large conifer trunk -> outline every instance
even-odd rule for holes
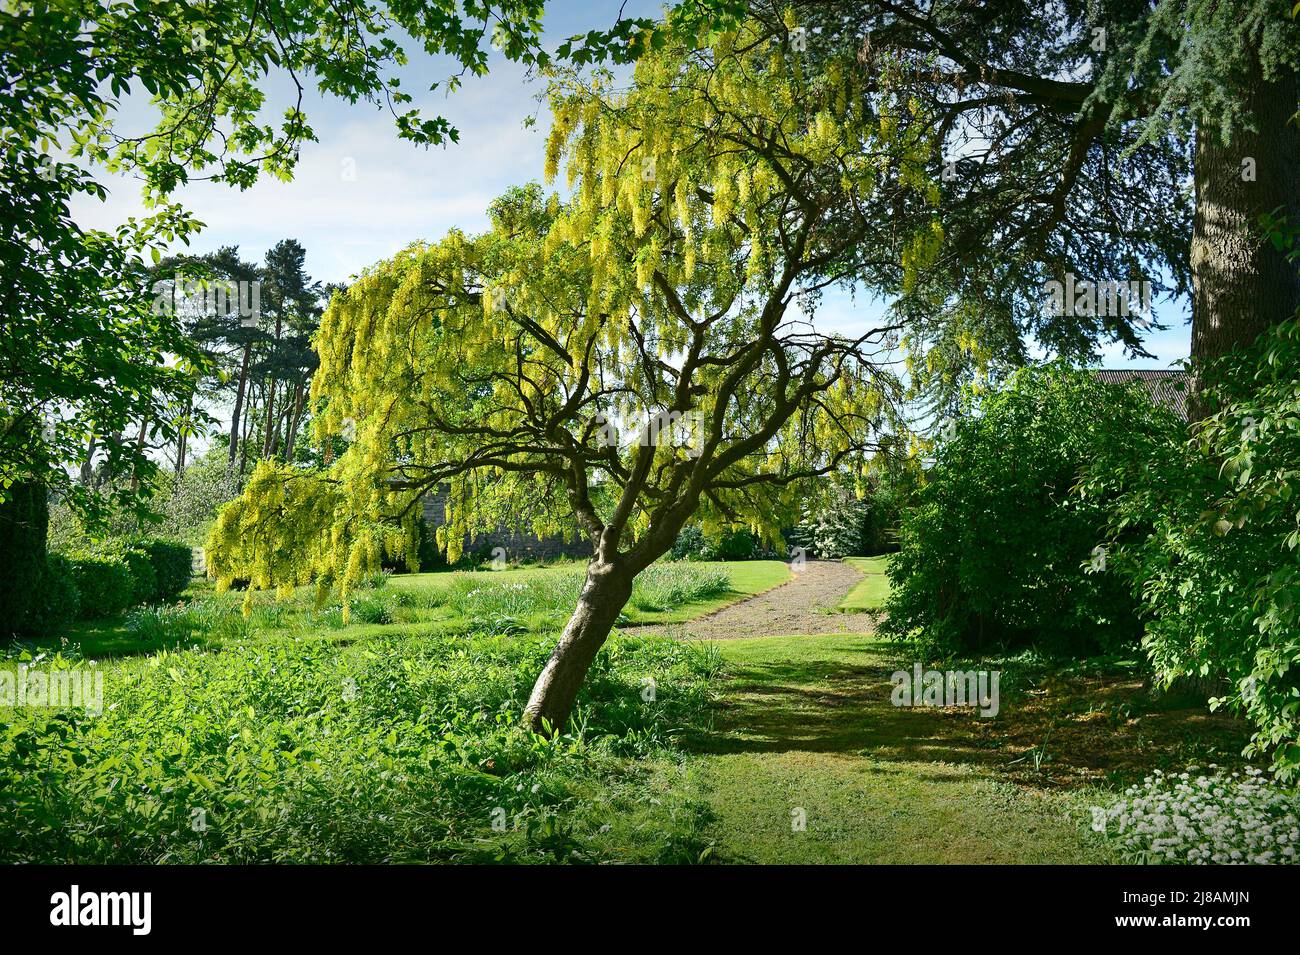
[[[1259,217],[1278,210],[1293,217],[1300,213],[1300,135],[1291,119],[1296,110],[1297,84],[1294,74],[1267,83],[1257,62],[1239,92],[1247,113],[1254,120],[1255,130],[1237,130],[1226,146],[1217,130],[1198,130],[1195,158],[1196,209],[1191,250],[1193,290],[1192,358],[1198,362],[1250,344],[1267,328],[1291,316],[1300,305],[1300,285],[1295,268],[1264,236]],[[1200,417],[1207,409],[1194,400],[1193,417]]]
[[[581,595],[560,639],[536,682],[525,710],[525,720],[536,732],[549,734],[561,730],[567,720],[578,692],[597,653],[608,637],[620,613],[630,596],[636,571],[630,567],[605,560],[598,552],[589,564]]]

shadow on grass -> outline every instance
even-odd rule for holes
[[[84,659],[103,660],[153,654],[163,650],[212,649],[218,645],[199,633],[177,639],[145,639],[128,629],[124,618],[118,617],[78,623],[69,626],[58,636],[37,637],[19,641],[17,645],[36,653],[43,652],[53,653],[73,650]]]
[[[1209,713],[1204,704],[1155,699],[1134,673],[1100,673],[1028,679],[1004,674],[997,717],[983,718],[972,708],[897,707],[891,703],[894,670],[910,671],[911,661],[900,660],[889,646],[863,638],[806,638],[728,649],[729,665],[712,732],[693,734],[685,744],[699,754],[794,753],[858,755],[891,762],[962,764],[996,770],[1016,780],[1038,786],[1072,786],[1103,781],[1128,782],[1158,766],[1183,768],[1190,762],[1241,763],[1239,753],[1250,733],[1242,722],[1226,715]]]
[[[805,752],[859,754],[909,761],[981,761],[978,745],[951,735],[953,718],[975,719],[971,714],[896,707],[890,701],[892,686],[889,678],[895,667],[887,665],[880,653],[865,649],[855,652],[861,663],[817,662],[779,662],[737,665],[730,669],[725,698],[720,702],[714,734],[694,737],[690,742],[693,752],[714,754],[801,751]]]

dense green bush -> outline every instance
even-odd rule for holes
[[[704,559],[700,556],[705,546],[704,536],[698,525],[687,525],[682,529],[673,545],[670,556],[674,560],[697,560]]]
[[[43,574],[48,514],[46,487],[41,483],[20,481],[8,486],[0,503],[0,640],[32,630],[37,621],[41,578]]]
[[[178,541],[151,538],[137,542],[135,546],[146,553],[151,564],[156,583],[151,596],[147,599],[153,602],[166,602],[176,599],[191,583],[193,555],[189,545]]]
[[[746,528],[724,530],[715,535],[705,535],[697,525],[688,525],[680,533],[671,551],[671,560],[725,561],[757,559],[769,555],[769,551],[761,546],[758,536]]]
[[[898,532],[904,512],[915,500],[922,478],[919,458],[908,450],[892,446],[873,458],[866,479],[866,517],[863,532],[863,555],[874,555],[894,551],[898,546]]]
[[[62,627],[76,619],[80,612],[81,599],[70,561],[64,556],[57,554],[47,554],[38,593],[36,609],[30,632],[39,635],[48,635],[56,632]]]
[[[1050,366],[1020,370],[998,391],[981,399],[936,448],[934,465],[900,529],[900,550],[888,568],[892,584],[884,630],[895,639],[914,641],[939,653],[1031,645],[1055,652],[1109,651],[1136,642],[1141,632],[1136,603],[1123,577],[1106,570],[1105,552],[1095,550],[1105,539],[1109,510],[1124,489],[1122,482],[1105,494],[1079,495],[1074,489],[1096,460],[1142,460],[1181,428],[1173,413],[1152,404],[1145,391],[1104,384],[1089,373]],[[1127,537],[1142,533],[1138,525],[1124,529]]]
[[[129,606],[154,602],[158,588],[157,575],[148,552],[139,547],[123,546],[113,550],[125,561],[131,575],[132,588]]]
[[[1272,754],[1276,770],[1286,779],[1300,778],[1300,535],[1296,518],[1300,489],[1300,323],[1293,319],[1266,333],[1252,349],[1205,370],[1208,404],[1217,411],[1196,427],[1191,440],[1170,442],[1096,474],[1091,491],[1114,498],[1117,483],[1126,488],[1111,522],[1116,536],[1136,525],[1153,525],[1154,533],[1116,550],[1117,567],[1129,576],[1148,616],[1144,642],[1159,679],[1167,684],[1185,676],[1223,688],[1213,704],[1242,711],[1258,729],[1252,751]]]
[[[573,730],[550,741],[523,730],[520,715],[536,673],[551,651],[554,639],[405,639],[341,648],[317,640],[158,653],[142,669],[105,673],[105,696],[113,701],[98,718],[28,707],[0,726],[0,862],[199,862],[592,861],[694,862],[702,853],[702,807],[644,782],[626,760],[670,754],[677,735],[706,719],[710,680],[718,670],[716,650],[661,638],[616,640],[600,651],[581,693]],[[632,805],[657,818],[651,827],[619,829]],[[185,635],[192,621],[163,621],[162,640]]]
[[[80,617],[91,619],[116,615],[131,605],[135,596],[135,583],[127,559],[120,554],[79,552],[67,555],[74,580],[80,596]]]

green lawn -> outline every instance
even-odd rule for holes
[[[268,591],[255,593],[252,616],[246,623],[238,611],[244,593],[215,594],[208,581],[196,581],[186,597],[204,607],[204,630],[189,637],[142,627],[155,615],[174,624],[174,609],[144,611],[112,619],[74,622],[57,635],[30,642],[35,648],[52,652],[72,645],[85,658],[108,659],[186,646],[214,647],[253,638],[269,642],[308,639],[350,643],[386,636],[455,634],[482,620],[469,620],[457,603],[467,590],[520,592],[512,604],[491,608],[503,621],[501,633],[553,632],[562,627],[577,591],[585,563],[565,562],[541,567],[511,567],[498,571],[448,571],[393,575],[381,591],[360,590],[355,593],[349,622],[345,623],[335,594],[330,607],[314,609],[314,587],[299,587],[287,601]],[[786,563],[770,561],[695,562],[654,566],[680,569],[685,575],[723,573],[729,584],[725,592],[703,599],[672,603],[649,611],[628,604],[623,621],[641,624],[683,623],[785,582],[791,574]]]
[[[103,659],[109,712],[71,727],[27,713],[22,733],[0,734],[0,763],[10,758],[26,816],[0,821],[0,842],[23,840],[23,861],[60,858],[45,847],[95,861],[384,861],[463,860],[781,863],[1089,863],[1115,860],[1089,829],[1087,807],[1158,764],[1229,763],[1244,741],[1198,708],[1172,713],[1150,706],[1138,676],[1109,677],[1090,671],[1008,679],[999,717],[984,721],[965,711],[897,708],[890,703],[890,672],[910,666],[890,645],[866,635],[784,636],[702,643],[625,632],[612,638],[582,695],[575,735],[548,743],[522,734],[517,715],[556,631],[473,632],[443,598],[504,589],[530,600],[561,596],[571,566],[407,576],[357,595],[357,612],[395,614],[393,621],[340,623],[338,607],[313,611],[304,593],[282,603],[260,594],[251,621],[238,614],[239,595],[205,594],[215,626],[186,646],[134,638],[121,624],[84,624],[70,635],[68,653]],[[649,620],[683,617],[780,583],[789,571],[779,561],[713,565],[731,580],[726,595],[645,615]],[[210,845],[158,811],[181,817],[216,798],[221,830]],[[499,807],[512,820],[504,831],[492,824]],[[130,845],[111,836],[141,830]]]
[[[880,555],[872,557],[852,557],[844,558],[844,562],[851,565],[867,576],[848,593],[837,609],[848,612],[882,610],[888,596],[890,587],[886,572],[891,555]]]
[[[712,733],[695,740],[686,776],[697,797],[708,804],[711,821],[703,832],[719,861],[773,863],[1078,863],[1106,861],[1105,850],[1087,833],[1085,805],[1077,798],[1036,792],[1000,778],[989,756],[946,729],[954,715],[892,707],[888,674],[895,668],[886,646],[868,637],[832,635],[725,641],[718,645],[729,667],[719,723]],[[792,814],[802,809],[807,829],[795,831]]]

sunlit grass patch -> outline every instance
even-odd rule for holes
[[[890,583],[886,573],[891,555],[880,555],[872,557],[852,557],[844,558],[844,562],[856,568],[864,574],[864,579],[854,586],[839,605],[837,609],[844,612],[877,611],[883,609],[890,592]]]

